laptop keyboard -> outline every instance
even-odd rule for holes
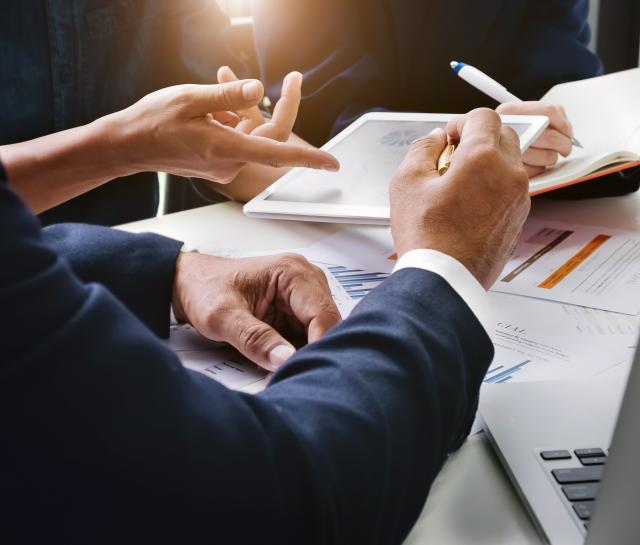
[[[549,470],[554,480],[560,488],[564,496],[571,506],[574,514],[584,525],[585,529],[588,528],[588,523],[591,518],[597,494],[607,457],[607,453],[601,448],[594,447],[569,450],[547,450],[539,452],[541,459],[545,462],[564,462],[563,467],[557,467]]]

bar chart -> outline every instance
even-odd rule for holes
[[[504,365],[497,365],[487,371],[484,382],[490,384],[504,383],[509,381],[512,379],[514,374],[526,367],[532,360],[526,360],[511,367],[507,367]]]
[[[389,275],[388,273],[370,272],[358,269],[334,265],[330,265],[326,267],[330,273],[345,290],[350,297],[354,300],[359,300],[363,298],[384,281]]]

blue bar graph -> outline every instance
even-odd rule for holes
[[[498,365],[490,369],[486,374],[484,382],[492,384],[509,382],[512,379],[514,374],[522,369],[532,361],[530,359],[505,369],[503,365]]]
[[[359,269],[352,269],[341,266],[327,266],[329,271],[345,290],[350,297],[355,300],[359,300],[363,298],[384,281],[389,275],[388,273],[370,272]]]

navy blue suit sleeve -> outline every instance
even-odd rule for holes
[[[538,100],[552,87],[559,83],[583,79],[600,75],[603,69],[600,59],[588,49],[591,34],[588,22],[589,0],[536,0],[527,2],[522,29],[514,51],[510,55],[506,76],[511,91],[524,100]]]
[[[3,351],[0,366],[0,475],[4,497],[0,541],[8,543],[204,543],[380,543],[400,543],[417,517],[432,482],[446,456],[462,440],[473,417],[480,383],[492,356],[492,344],[468,307],[444,281],[432,273],[416,269],[397,272],[357,308],[355,314],[317,343],[303,349],[276,374],[269,388],[257,397],[230,391],[204,376],[185,370],[172,352],[102,286],[82,284],[65,261],[43,241],[38,224],[4,183],[0,183],[0,252],[10,265],[0,269],[0,343]]]
[[[43,240],[70,264],[73,271],[80,280],[86,283],[99,283],[105,286],[117,297],[142,321],[160,337],[168,337],[170,310],[177,256],[184,243],[151,233],[135,234],[105,227],[77,224],[59,224],[43,229]]]

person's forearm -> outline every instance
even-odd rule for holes
[[[42,237],[45,243],[68,262],[76,276],[84,283],[100,283],[114,295],[150,329],[160,337],[165,338],[169,335],[170,307],[177,261],[183,243],[154,233],[132,233],[95,225],[58,224],[44,228]]]
[[[210,182],[213,189],[225,196],[235,201],[243,203],[248,202],[289,171],[290,167],[277,168],[255,164],[247,164],[241,170],[234,180],[228,184],[222,184]],[[292,133],[287,143],[303,147],[309,147],[311,144]]]
[[[109,129],[110,117],[106,116],[89,124],[32,140],[0,147],[0,158],[4,164],[10,184],[35,213],[40,213],[103,184],[112,179],[133,173],[121,159],[115,147],[110,144]]]
[[[468,433],[475,412],[480,385],[494,353],[489,337],[467,305],[440,276],[426,271],[407,269],[399,271],[358,305],[350,317],[317,342],[301,350],[275,375],[268,388],[259,397],[272,403],[288,421],[302,447],[299,454],[306,464],[305,481],[298,492],[309,499],[305,509],[317,515],[318,525],[313,534],[323,529],[341,543],[400,543],[417,517],[432,483],[447,455],[459,446]],[[383,519],[386,523],[372,527],[367,521]],[[332,517],[324,507],[330,501]]]

